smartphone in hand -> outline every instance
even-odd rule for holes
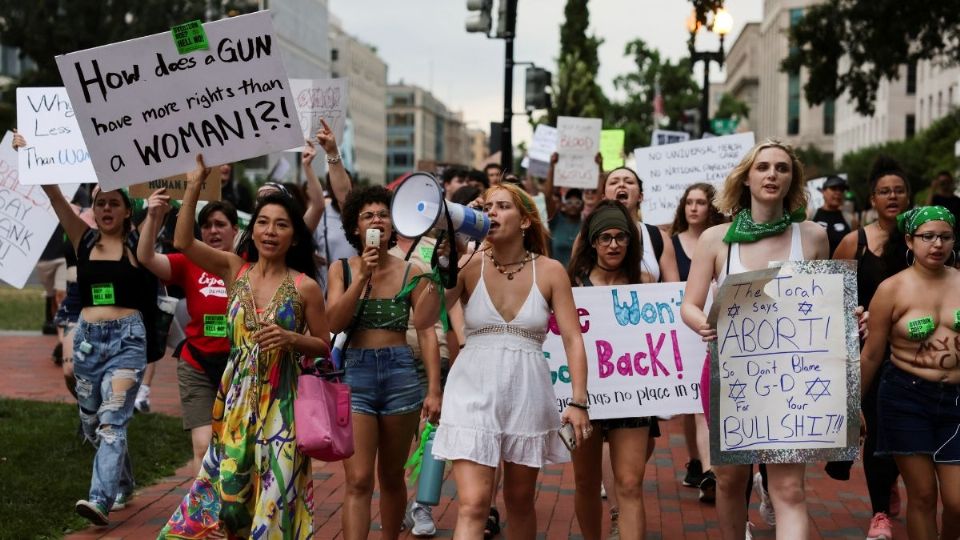
[[[366,231],[366,239],[365,245],[368,247],[373,247],[377,248],[380,246],[381,230],[371,228]]]
[[[562,425],[558,432],[558,434],[564,444],[572,453],[576,448],[576,440],[574,430],[574,425],[567,423]]]

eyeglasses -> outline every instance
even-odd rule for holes
[[[952,233],[946,233],[938,234],[931,232],[927,232],[920,234],[916,234],[910,235],[915,238],[919,238],[925,243],[934,243],[935,240],[938,239],[944,244],[953,242],[956,239]]]
[[[583,200],[578,198],[572,197],[574,198],[569,198],[564,200],[564,203],[571,206],[583,206]]]
[[[615,235],[611,235],[606,233],[600,234],[597,238],[597,243],[601,246],[607,247],[611,245],[611,243],[615,241],[619,246],[627,246],[630,242],[630,236],[627,234],[622,232]]]
[[[882,188],[884,189],[875,190],[874,194],[879,197],[887,197],[892,194],[898,197],[903,196],[907,194],[906,190],[902,188],[898,189]]]
[[[372,221],[376,216],[382,220],[390,220],[390,212],[386,210],[382,210],[377,212],[369,211],[363,212],[359,214],[359,219],[362,221]]]

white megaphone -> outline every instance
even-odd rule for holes
[[[434,227],[446,229],[444,206],[449,213],[455,233],[479,241],[489,233],[490,219],[483,213],[456,203],[445,200],[442,188],[433,175],[423,172],[415,172],[408,176],[394,191],[391,207],[391,216],[394,228],[400,234],[409,238],[415,238],[424,234]]]

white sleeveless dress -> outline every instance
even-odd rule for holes
[[[557,434],[560,424],[557,400],[553,389],[549,367],[543,356],[542,346],[550,312],[548,305],[536,284],[536,260],[532,263],[533,283],[525,301],[515,318],[507,323],[497,311],[487,291],[483,277],[485,263],[481,262],[481,278],[464,308],[466,342],[450,371],[444,392],[441,421],[433,444],[433,456],[446,460],[466,460],[495,468],[501,460],[539,469],[547,464],[571,461],[570,454]]]

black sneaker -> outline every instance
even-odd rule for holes
[[[703,478],[699,485],[699,501],[704,503],[713,504],[716,498],[716,479],[715,474],[711,471],[707,471],[703,474]]]
[[[682,482],[682,485],[688,487],[698,487],[703,479],[703,472],[701,460],[691,459],[691,461],[686,464],[686,468],[687,472]]]

